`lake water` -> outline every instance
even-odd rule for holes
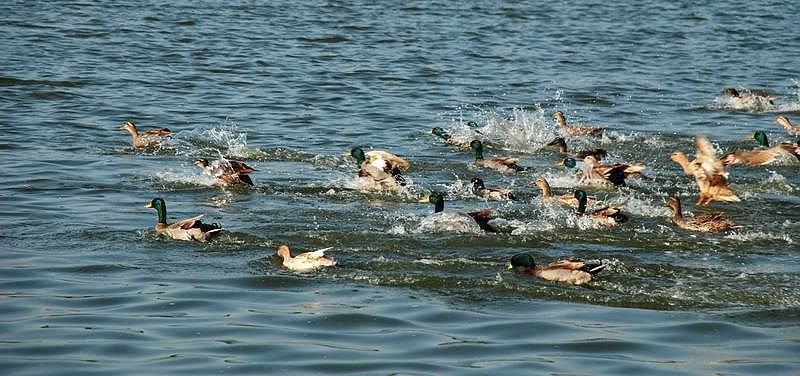
[[[679,195],[687,212],[696,213],[697,185],[666,157],[675,149],[693,155],[693,136],[706,134],[720,152],[755,148],[746,135],[764,128],[772,141],[797,141],[773,121],[779,114],[800,122],[798,2],[729,1],[697,6],[689,2],[410,2],[406,3],[294,2],[6,2],[0,3],[0,176],[0,363],[4,374],[415,374],[566,374],[731,375],[800,373],[800,162],[787,160],[772,166],[731,168],[730,183],[743,202],[711,205],[745,227],[718,235],[676,230],[663,203],[669,194]],[[552,166],[562,156],[545,144],[558,134],[550,113],[563,110],[569,121],[607,127],[603,140],[567,139],[573,147],[605,147],[611,161],[646,162],[649,180],[631,180],[628,188],[590,191],[590,195],[623,206],[631,221],[609,231],[575,217],[568,209],[541,203],[534,179],[547,176],[557,193],[571,192],[577,183],[572,173]],[[403,191],[383,193],[358,191],[353,160],[341,155],[355,145],[392,151],[414,164]],[[570,256],[607,261],[610,266],[585,287],[546,282],[504,269],[511,255],[528,251],[541,263]],[[214,242],[206,244],[165,240],[154,235],[155,212],[142,206],[155,196],[166,199],[170,220],[201,214],[229,230]],[[437,125],[469,141],[468,120],[477,122],[490,155],[514,155],[533,171],[515,175],[489,172],[473,166],[470,152],[437,141],[428,131]],[[446,210],[495,209],[503,234],[453,233],[434,223],[431,206],[416,202],[433,190],[447,192]],[[221,189],[191,164],[195,158],[238,158],[257,169],[254,189]],[[296,274],[282,268],[274,250],[284,242],[297,251],[331,246],[339,265],[311,274]],[[117,129],[126,120],[144,127],[168,127],[177,133],[163,147],[142,151],[131,148],[129,135]],[[721,93],[722,88],[763,89],[780,96],[769,110],[735,109]],[[490,186],[514,187],[518,202],[487,202],[471,194],[469,180],[478,175]]]

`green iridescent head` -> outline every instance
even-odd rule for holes
[[[475,154],[475,158],[478,159],[484,159],[483,156],[483,149],[482,142],[479,140],[474,140],[470,143],[470,147]]]
[[[535,263],[532,256],[526,253],[521,253],[513,256],[512,257],[509,264],[507,267],[509,270],[514,268],[519,267],[526,269],[530,269],[535,267]]]
[[[166,223],[166,206],[165,201],[161,198],[153,198],[149,203],[144,206],[147,208],[153,208],[157,211],[158,217],[158,223]]]
[[[769,147],[768,139],[766,134],[764,131],[760,130],[750,136],[749,139],[753,139],[757,141],[761,146],[765,147]]]
[[[362,148],[360,147],[356,147],[352,148],[349,155],[354,158],[358,166],[365,162],[366,158],[365,154]]]
[[[445,132],[443,128],[439,127],[436,127],[432,128],[431,133],[445,140],[448,140],[452,137],[446,132]]]
[[[444,197],[442,193],[438,192],[433,192],[427,197],[418,201],[421,203],[430,203],[434,204],[435,208],[434,212],[437,213],[443,211],[444,207]]]

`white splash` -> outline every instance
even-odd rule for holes
[[[413,231],[415,233],[435,233],[448,232],[465,233],[482,234],[483,230],[478,225],[472,217],[464,213],[452,212],[439,212],[424,218],[420,222],[418,228]]]

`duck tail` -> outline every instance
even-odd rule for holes
[[[583,267],[582,266],[580,270],[584,271],[593,275],[598,273],[603,270],[608,266],[607,264],[596,262],[598,263],[585,263]]]

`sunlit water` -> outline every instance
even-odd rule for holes
[[[800,123],[799,48],[796,3],[720,2],[704,6],[659,3],[486,4],[418,3],[404,5],[296,2],[285,4],[218,3],[6,3],[0,4],[0,132],[3,184],[0,188],[0,352],[3,374],[147,373],[468,374],[797,374],[800,370],[800,213],[800,163],[790,158],[768,167],[732,167],[730,183],[743,202],[696,209],[697,185],[666,157],[675,149],[693,155],[693,135],[706,134],[720,153],[757,147],[746,135],[763,128],[773,142],[796,142],[773,119],[782,114]],[[546,144],[561,133],[549,115],[562,110],[570,123],[607,127],[603,139],[566,138],[571,148],[601,147],[609,151],[609,161],[646,162],[648,180],[631,180],[625,189],[588,189],[592,198],[623,207],[631,220],[612,231],[541,200],[533,180],[545,176],[558,194],[572,192],[579,182],[572,171],[552,167],[563,156]],[[393,151],[413,163],[406,187],[383,194],[361,190],[352,159],[341,155],[355,145]],[[506,271],[504,264],[517,252],[529,252],[542,263],[569,256],[607,262],[610,266],[586,287],[565,286]],[[205,213],[207,221],[222,223],[228,232],[209,245],[159,239],[154,233],[155,213],[142,206],[155,196],[165,198],[171,220]],[[720,209],[744,228],[719,235],[686,232],[671,225],[667,196],[678,195],[688,215]],[[445,144],[428,132],[434,126],[444,127],[459,143],[482,138],[488,155],[513,155],[533,171],[513,176],[475,168],[469,150]],[[221,188],[191,162],[196,158],[243,160],[257,169],[254,188]],[[282,269],[274,251],[284,242],[297,251],[330,247],[338,266],[302,276]],[[485,234],[417,201],[433,190],[446,193],[448,212],[494,208],[499,234]],[[174,130],[176,136],[157,149],[133,150],[128,134],[117,129],[123,121]],[[763,89],[780,96],[770,108],[750,108],[721,95],[723,87]],[[479,175],[488,185],[514,188],[518,202],[488,202],[472,195],[470,180]]]

